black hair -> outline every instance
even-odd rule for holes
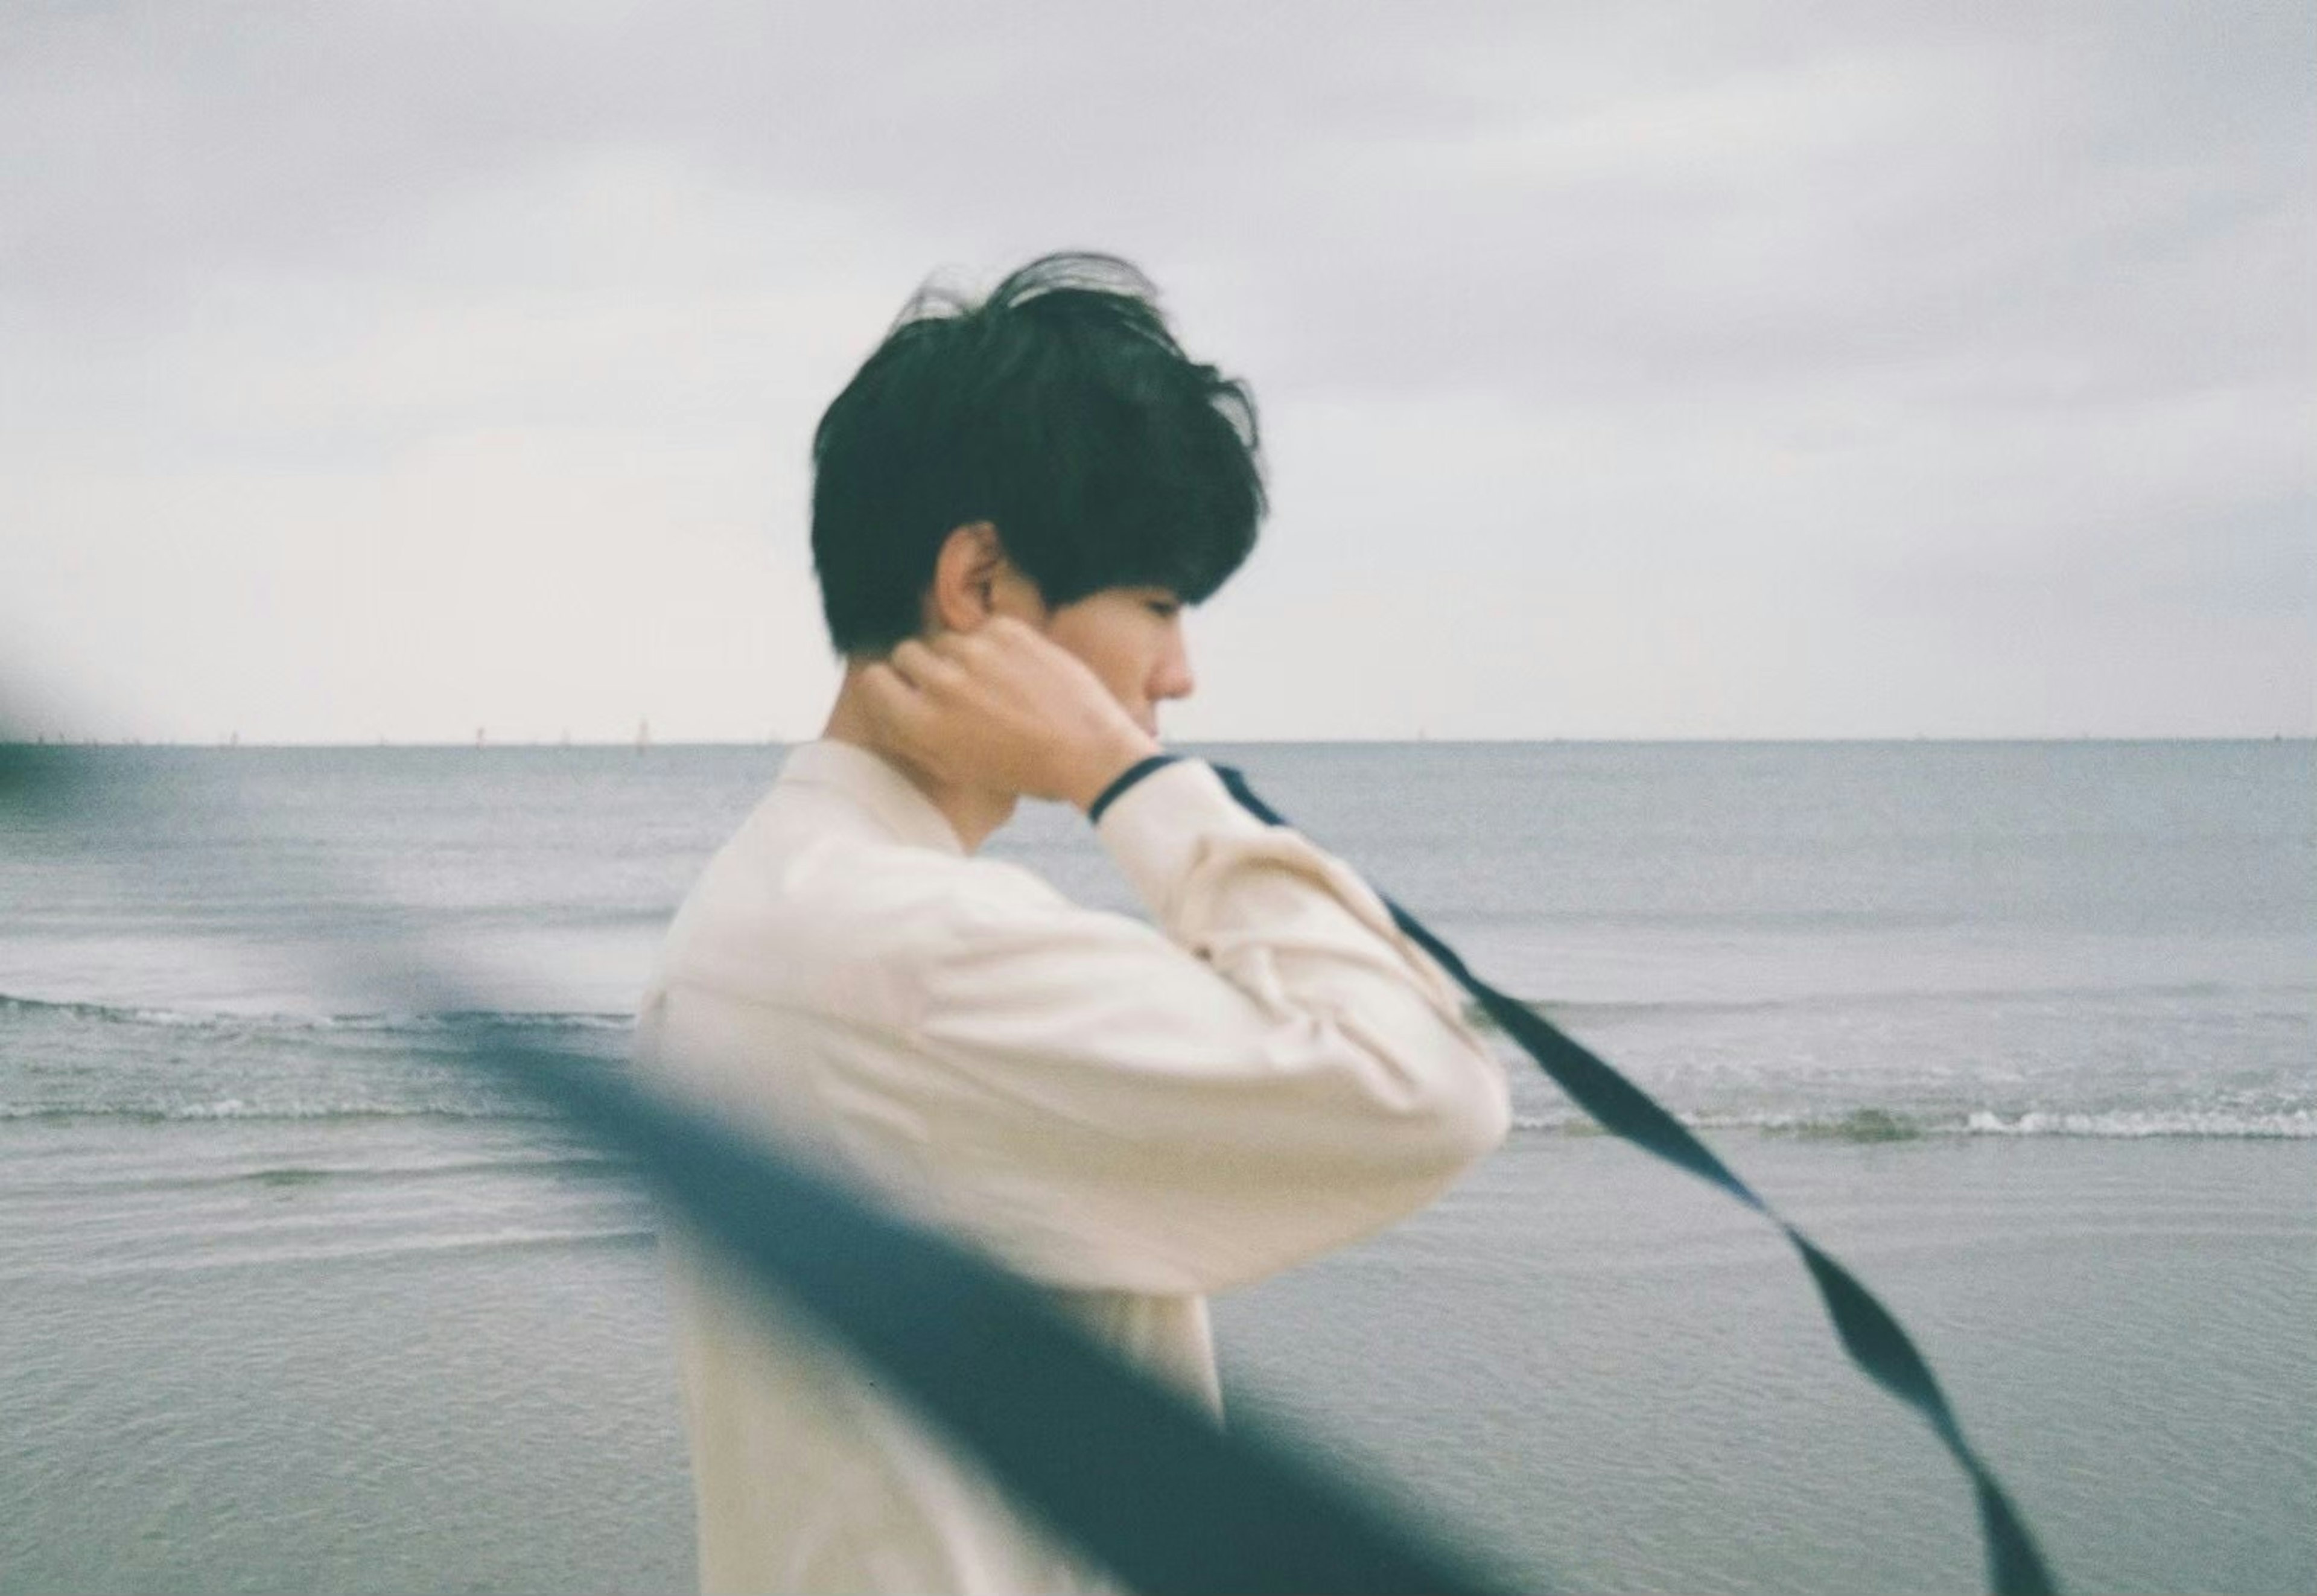
[[[942,543],[956,526],[991,522],[1007,555],[1055,607],[1114,587],[1161,587],[1189,605],[1209,597],[1250,553],[1266,506],[1255,406],[1246,384],[1189,359],[1170,332],[1150,281],[1124,260],[1095,253],[1047,255],[1010,274],[978,303],[929,283],[917,291],[874,352],[825,412],[814,434],[811,544],[832,643],[840,655],[878,655],[922,630],[922,605]]]

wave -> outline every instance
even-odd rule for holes
[[[0,992],[0,1019],[13,1016],[66,1018],[103,1024],[244,1033],[253,1030],[292,1032],[337,1031],[432,1034],[496,1027],[588,1031],[625,1031],[632,1028],[633,1015],[624,1012],[519,1010],[387,1011],[336,1015],[184,1009],[25,998]]]
[[[187,1179],[181,1184],[228,1185],[251,1183],[271,1187],[309,1186],[328,1182],[396,1184],[473,1175],[549,1176],[559,1179],[627,1175],[634,1166],[622,1159],[605,1155],[469,1160],[416,1164],[372,1165],[282,1165]]]
[[[235,1098],[208,1102],[183,1104],[0,1105],[0,1122],[60,1123],[92,1120],[156,1124],[210,1121],[339,1122],[421,1120],[472,1121],[551,1121],[561,1117],[554,1109],[511,1099],[503,1104],[471,1099],[455,1102],[309,1104],[247,1103]]]
[[[2114,1111],[2090,1114],[2031,1111],[2009,1117],[1986,1111],[1971,1114],[1964,1128],[1967,1134],[2005,1136],[2083,1136],[2126,1139],[2158,1137],[2198,1137],[2317,1140],[2317,1112],[2305,1109],[2270,1115],[2248,1115],[2221,1111]]]
[[[30,1101],[0,1102],[0,1124],[269,1122],[290,1124],[556,1122],[557,1110],[484,1071],[387,1069],[380,1055],[407,1039],[411,1054],[442,1051],[419,1040],[528,1033],[536,1040],[563,1036],[574,1063],[608,1063],[632,1017],[597,1011],[470,1010],[326,1015],[206,1011],[0,996],[0,1021],[54,1019],[71,1025],[147,1027],[169,1056],[127,1051],[128,1036],[116,1045],[137,1067],[70,1071],[70,1080],[40,1063],[29,1063],[22,1087]],[[1799,1081],[1782,1108],[1677,1111],[1688,1125],[1854,1143],[1893,1143],[1937,1136],[2317,1140],[2317,1108],[2298,1082],[2221,1107],[2199,1106],[2205,1093],[2184,1080],[2171,1102],[2152,1091],[2139,1107],[1959,1107],[1950,1110],[1840,1102],[1824,1082]],[[2184,983],[2160,988],[2045,988],[2001,992],[1892,992],[1818,997],[1532,1003],[1555,1020],[1722,1014],[1856,1003],[2029,1000],[2085,997],[2208,999],[2217,993],[2317,990]],[[314,1040],[291,1044],[297,1070],[253,1074],[239,1068],[180,1071],[171,1034],[209,1033],[199,1052],[233,1054],[241,1042],[278,1034]],[[1593,1125],[1571,1108],[1515,1119],[1523,1133],[1582,1135]],[[334,1049],[320,1037],[343,1033],[349,1040]],[[327,1067],[308,1068],[322,1054]]]
[[[2062,985],[2010,988],[1884,990],[1794,994],[1757,998],[1707,997],[1627,1000],[1520,999],[1521,1005],[1555,1022],[1603,1024],[1664,1017],[1699,1018],[1817,1009],[2089,1000],[2192,1000],[2227,996],[2289,996],[2317,999],[2317,985],[2207,982],[2154,985]],[[495,1027],[518,1027],[564,1031],[626,1032],[634,1025],[631,1012],[505,1009],[380,1011],[337,1014],[201,1009],[38,999],[0,993],[0,1018],[55,1017],[112,1025],[246,1033],[250,1031],[431,1034]],[[1464,1001],[1465,1018],[1483,1032],[1497,1028],[1477,1002]]]
[[[81,1200],[93,1194],[196,1192],[254,1185],[273,1188],[296,1188],[324,1185],[395,1186],[473,1176],[544,1176],[559,1181],[624,1178],[633,1167],[623,1160],[603,1154],[473,1159],[411,1163],[364,1164],[287,1164],[211,1171],[103,1176],[45,1182],[9,1183],[9,1198],[58,1197]]]
[[[2266,1113],[2187,1109],[2141,1109],[2088,1112],[2028,1111],[2009,1115],[1982,1109],[1955,1116],[1933,1116],[1870,1107],[1829,1116],[1773,1111],[1731,1114],[1679,1114],[1675,1116],[1695,1131],[1739,1130],[1808,1139],[1867,1143],[1912,1141],[1924,1138],[2042,1137],[2116,1140],[2190,1139],[2284,1141],[2317,1140],[2317,1110],[2299,1109]],[[1575,1114],[1514,1116],[1515,1131],[1539,1134],[1596,1135],[1606,1134],[1590,1119]]]
[[[2073,1137],[2104,1139],[2193,1138],[2317,1141],[2317,1110],[2304,1108],[2267,1113],[2180,1108],[2093,1111],[2029,1110],[2009,1115],[1987,1109],[1945,1116],[1869,1107],[1827,1115],[1782,1111],[1677,1113],[1675,1116],[1691,1129],[1750,1131],[1815,1140],[1886,1143],[1928,1137]],[[505,1104],[477,1102],[272,1104],[228,1099],[184,1105],[0,1106],[0,1123],[108,1121],[157,1124],[216,1121],[336,1123],[415,1121],[552,1123],[561,1117],[553,1108],[513,1099]],[[1585,1136],[1606,1134],[1589,1118],[1573,1111],[1565,1114],[1515,1115],[1511,1125],[1517,1133]],[[366,1174],[373,1171],[333,1169],[320,1175]]]
[[[2290,996],[2317,1000],[2317,984],[2204,982],[2144,985],[2055,985],[2029,987],[1888,990],[1795,994],[1758,998],[1705,997],[1636,1000],[1520,999],[1521,1005],[1550,1020],[1580,1025],[1673,1017],[1692,1018],[1828,1009],[2087,1000],[2194,1000],[2227,996]],[[1484,1033],[1499,1029],[1477,1002],[1467,999],[1463,1008],[1467,1020]]]
[[[315,1265],[335,1266],[412,1257],[513,1251],[565,1251],[580,1248],[624,1249],[655,1245],[660,1233],[653,1224],[625,1225],[555,1228],[508,1227],[497,1231],[435,1236],[403,1235],[379,1243],[344,1242],[323,1246],[261,1246],[120,1261],[83,1260],[67,1263],[38,1261],[0,1270],[0,1284],[51,1279],[87,1280],[139,1276],[177,1276]]]

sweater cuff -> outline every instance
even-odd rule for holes
[[[1087,812],[1090,823],[1098,826],[1105,811],[1118,799],[1144,778],[1163,767],[1178,761],[1183,756],[1160,753],[1150,756],[1134,763],[1108,785],[1093,801]]]
[[[1171,762],[1149,771],[1109,802],[1095,829],[1131,883],[1163,925],[1169,923],[1184,881],[1194,864],[1202,842],[1219,836],[1261,836],[1268,829],[1233,799],[1212,767],[1195,758],[1176,756]]]

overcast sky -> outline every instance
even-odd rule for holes
[[[2283,4],[81,4],[10,0],[0,10],[0,700],[47,732],[198,740],[521,740],[812,736],[833,687],[805,547],[811,423],[928,273],[980,284],[1058,246],[1120,251],[1154,275],[1191,350],[1251,380],[1266,426],[1275,510],[1251,565],[1190,623],[1201,691],[1167,721],[1176,738],[2310,735],[2317,716],[2317,6]]]

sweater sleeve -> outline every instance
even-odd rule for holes
[[[1186,759],[1146,776],[1105,812],[1097,834],[1152,912],[1157,926],[1073,905],[1026,874],[994,866],[989,890],[949,895],[936,927],[906,945],[907,1035],[846,1080],[834,1104],[856,1158],[899,1177],[936,1218],[1032,1276],[1069,1288],[1188,1293],[1237,1286],[1369,1233],[1422,1206],[1502,1139],[1509,1119],[1502,1066],[1465,1023],[1445,975],[1396,930],[1381,899],[1348,868],[1291,829],[1265,826],[1238,807],[1210,767]]]

